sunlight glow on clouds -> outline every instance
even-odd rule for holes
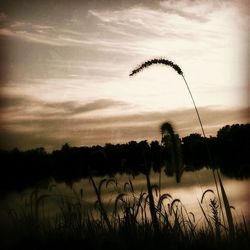
[[[192,109],[192,103],[182,79],[173,70],[163,66],[154,66],[131,78],[129,74],[137,65],[146,60],[156,57],[164,57],[174,61],[183,69],[186,78],[190,85],[197,104],[201,109],[201,114],[205,121],[209,112],[215,108],[219,108],[225,116],[223,123],[215,120],[210,125],[209,133],[214,134],[219,126],[237,121],[236,116],[230,117],[226,110],[231,110],[235,115],[236,109],[243,110],[247,105],[246,87],[249,79],[247,61],[249,57],[249,32],[250,14],[248,1],[154,1],[154,3],[146,1],[127,1],[125,7],[117,2],[94,5],[85,1],[68,11],[66,3],[50,16],[48,9],[37,9],[37,16],[27,10],[20,9],[20,13],[4,7],[0,16],[0,49],[7,59],[2,62],[1,87],[1,129],[10,135],[19,132],[15,142],[22,148],[21,138],[24,145],[43,145],[53,148],[66,140],[78,145],[107,142],[106,131],[112,130],[109,134],[113,141],[126,141],[134,138],[149,139],[157,138],[156,123],[164,120],[158,119],[149,121],[155,128],[150,132],[141,124],[136,124],[135,115],[150,113],[183,111]],[[180,120],[174,121],[182,134],[198,131],[195,114],[189,116],[192,126],[188,126]],[[107,119],[118,116],[130,117],[121,131],[115,120],[106,124]],[[98,123],[81,123],[87,119],[94,119],[100,118]],[[247,117],[238,115],[238,122],[247,122]],[[75,115],[74,125],[68,122]],[[17,103],[21,104],[8,106],[7,103]],[[65,21],[65,15],[72,16]],[[47,13],[48,18],[40,13]],[[95,131],[96,136],[89,131]],[[32,138],[37,142],[32,144]],[[15,144],[14,138],[12,142],[14,148]],[[68,138],[69,133],[72,139]]]

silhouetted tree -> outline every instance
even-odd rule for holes
[[[28,187],[47,179],[53,178],[58,182],[65,182],[70,184],[79,179],[88,177],[90,173],[95,176],[114,175],[117,173],[127,173],[135,175],[142,173],[147,174],[152,169],[158,173],[163,165],[168,162],[166,173],[172,176],[176,170],[169,163],[178,161],[181,150],[183,157],[183,162],[187,165],[186,170],[194,170],[199,169],[209,163],[208,155],[204,141],[205,139],[209,146],[217,165],[212,167],[220,167],[222,172],[228,176],[243,177],[250,176],[250,162],[249,158],[250,146],[250,124],[237,124],[225,126],[219,130],[216,137],[205,138],[198,134],[191,134],[183,138],[180,145],[180,139],[171,128],[171,124],[165,124],[162,128],[162,146],[158,141],[154,141],[149,144],[146,140],[140,142],[132,141],[125,144],[107,144],[103,147],[99,146],[85,147],[72,147],[67,143],[62,146],[60,150],[55,150],[51,153],[47,153],[44,148],[40,148],[24,151],[16,149],[10,151],[0,150],[1,171],[0,180],[0,189],[2,193],[13,189],[22,189]]]
[[[206,145],[204,141],[208,139],[203,137],[199,134],[195,133],[194,134],[190,134],[190,135],[183,138],[182,139],[182,143],[184,161],[185,163],[194,167],[203,166],[208,163],[208,155]]]
[[[217,145],[219,157],[219,163],[222,167],[222,171],[228,174],[233,173],[240,177],[250,174],[250,165],[249,161],[250,145],[250,124],[236,124],[232,125],[225,126],[218,131],[217,136]]]

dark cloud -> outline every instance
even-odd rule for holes
[[[85,145],[92,145],[110,143],[124,143],[133,140],[160,140],[160,135],[159,128],[162,123],[166,121],[172,122],[176,131],[182,137],[194,132],[202,134],[197,118],[193,109],[188,109],[183,111],[161,112],[150,112],[138,114],[106,116],[93,118],[84,117],[78,118],[73,118],[67,115],[58,117],[37,115],[37,117],[20,119],[8,121],[1,125],[2,128],[0,134],[1,148],[13,148],[17,146],[22,149],[38,147],[42,146],[50,150],[57,148],[66,142],[76,146]],[[249,122],[248,116],[249,108],[230,110],[225,110],[205,107],[199,109],[207,136],[212,135],[216,135],[217,130],[227,124],[242,123]],[[99,105],[97,101],[95,104],[91,104],[88,106],[95,105],[89,109],[95,108]],[[102,104],[101,107],[106,106]]]
[[[89,9],[104,10],[118,10],[130,8],[136,6],[144,7],[152,9],[158,9],[162,7],[162,3],[167,3],[168,6],[167,11],[174,13],[188,19],[195,19],[193,20],[204,22],[207,18],[175,8],[174,9],[175,1],[167,0],[164,1],[160,0],[70,0],[32,0],[34,1],[26,0],[2,0],[0,3],[1,14],[0,12],[0,20],[13,19],[11,20],[35,21],[47,23],[60,23],[64,21],[66,25],[69,22],[78,19],[87,14]],[[209,3],[214,8],[219,8],[224,6],[225,4],[230,3],[237,5],[241,10],[246,12],[249,8],[249,1],[247,0],[214,1],[202,0],[204,1],[192,0],[187,0],[185,1],[181,1],[189,5],[198,5],[202,3]]]
[[[35,101],[26,97],[17,96],[13,96],[1,95],[0,98],[0,109],[8,108],[11,107],[15,107],[22,106],[27,104],[34,103],[34,102],[39,103],[38,101]]]
[[[32,0],[34,1],[26,0],[2,0],[0,3],[0,8],[2,13],[13,20],[34,21],[48,23],[60,23],[64,20],[65,24],[80,18],[85,15],[89,9],[108,10],[114,10],[128,8],[137,5],[144,5],[148,6],[152,8],[158,4],[159,0],[71,0],[73,1],[65,0],[42,0]]]
[[[46,102],[29,97],[25,96],[11,96],[3,95],[0,99],[0,108],[4,113],[4,109],[14,109],[13,112],[18,111],[26,107],[40,107],[41,113],[32,113],[31,112],[32,116],[40,117],[41,114],[43,118],[49,117],[60,114],[65,115],[68,117],[72,115],[81,114],[94,111],[120,106],[124,106],[128,105],[127,103],[120,101],[108,99],[100,99],[84,104],[80,104],[77,102],[72,101],[62,102]]]
[[[1,129],[0,132],[0,148],[3,149],[11,149],[18,148],[24,150],[33,148],[44,147],[48,150],[51,150],[55,148],[60,148],[60,146],[64,144],[64,139],[60,141],[60,138],[55,139],[50,137],[48,133],[45,137],[43,133],[33,133],[33,134],[22,132],[10,132],[9,130]]]
[[[54,108],[58,110],[63,110],[70,115],[80,114],[93,111],[119,106],[123,106],[127,105],[127,104],[121,101],[118,101],[106,99],[100,99],[83,105],[79,105],[78,103],[70,101],[69,102],[65,102],[59,103],[61,102],[52,103],[48,103],[44,106],[50,108]]]

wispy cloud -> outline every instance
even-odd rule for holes
[[[202,134],[197,119],[193,109],[187,109],[168,112],[149,112],[137,114],[123,115],[114,114],[112,115],[102,115],[98,117],[73,117],[68,115],[60,116],[50,116],[49,113],[45,114],[36,113],[36,115],[7,120],[7,118],[1,126],[1,139],[10,138],[9,140],[2,140],[1,146],[11,148],[18,146],[21,148],[36,147],[43,145],[50,150],[61,146],[63,143],[68,142],[74,145],[85,145],[104,144],[108,142],[115,143],[127,142],[131,140],[160,140],[159,126],[164,122],[169,121],[173,123],[177,133],[182,137],[194,132]],[[219,128],[226,124],[241,123],[247,122],[249,118],[249,108],[231,110],[227,110],[213,107],[200,108],[200,113],[202,118],[207,136],[210,135],[215,135]],[[76,111],[82,112],[82,108],[86,112],[90,109],[103,108],[107,103],[101,101],[76,108]],[[59,104],[53,104],[53,108]]]
[[[10,20],[4,23],[3,24],[0,30],[0,36],[10,37],[15,39],[19,39],[26,42],[31,43],[41,44],[53,46],[81,46],[90,45],[91,41],[88,38],[88,34],[85,29],[79,30],[75,30],[74,26],[66,26],[55,23],[50,23],[50,25],[45,25],[42,23],[36,23],[21,21],[14,21]],[[0,20],[1,23],[5,20]]]
[[[0,30],[0,36],[4,36],[22,40],[28,42],[34,42],[34,43],[50,45],[57,46],[62,46],[65,44],[63,43],[57,39],[52,38],[48,38],[48,34],[46,37],[44,34],[34,33],[29,31],[23,30],[16,30],[8,28],[3,28],[1,29]]]
[[[221,31],[225,29],[226,36],[230,37],[231,35],[226,25],[222,30],[219,25],[211,27],[214,19],[218,19],[219,14],[223,18],[220,12],[221,7],[216,9],[213,4],[206,2],[191,4],[190,1],[186,1],[175,3],[171,1],[160,1],[157,8],[152,9],[143,4],[139,5],[133,5],[129,8],[115,10],[109,9],[91,9],[77,21],[82,24],[76,26],[71,20],[66,25],[53,23],[49,25],[19,21],[20,22],[10,22],[0,30],[0,35],[22,40],[27,42],[52,46],[90,48],[97,51],[108,53],[117,53],[123,56],[127,54],[134,55],[158,55],[166,53],[166,47],[173,50],[178,51],[179,47],[183,47],[183,42],[192,50],[193,46],[193,39],[196,39],[196,48],[204,47],[207,42],[214,46],[218,45],[216,38],[225,41],[225,37],[221,35]],[[230,16],[228,18],[236,17],[236,14],[229,11]]]
[[[95,46],[101,50],[107,50],[108,48],[113,51],[117,49],[139,53],[143,47],[145,51],[143,40],[147,37],[148,42],[153,38],[167,38],[169,39],[178,37],[186,39],[191,37],[181,33],[177,30],[172,28],[171,16],[178,14],[181,18],[196,21],[206,21],[206,18],[200,16],[196,13],[192,12],[186,12],[178,8],[174,8],[175,5],[167,5],[162,2],[162,9],[151,9],[144,6],[113,11],[111,10],[89,10],[88,15],[82,18],[82,21],[88,22],[95,28],[92,30],[83,25],[82,31],[76,30],[70,22],[67,29],[61,25],[46,25],[37,23],[33,23],[21,21],[13,22],[8,22],[5,27],[0,30],[0,35],[14,38],[29,42],[54,46]],[[126,39],[121,38],[130,38],[130,41]]]

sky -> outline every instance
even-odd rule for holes
[[[88,0],[84,1],[54,0],[35,1],[21,0],[9,0],[0,2],[0,148],[9,149],[17,147],[23,150],[40,147],[50,150],[59,148],[65,143],[75,146],[103,145],[107,143],[123,143],[133,140],[160,140],[160,125],[167,121],[172,123],[176,131],[181,137],[201,132],[192,102],[182,77],[171,68],[161,65],[154,65],[131,77],[129,75],[133,69],[145,61],[155,58],[165,58],[174,62],[180,66],[190,87],[197,105],[207,136],[215,136],[218,130],[226,124],[243,123],[249,122],[249,109],[250,55],[249,51],[250,37],[250,4],[248,0],[196,0],[173,1],[125,0]]]

